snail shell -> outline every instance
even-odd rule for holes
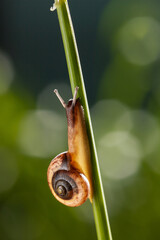
[[[90,187],[89,188],[89,183],[86,177],[76,169],[72,168],[70,164],[69,155],[68,157],[68,152],[65,152],[60,154],[52,160],[49,166],[48,171],[48,183],[52,193],[59,202],[63,203],[63,204],[71,207],[75,207],[80,205],[84,203],[87,199],[89,195]]]

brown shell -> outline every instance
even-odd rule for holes
[[[48,183],[51,191],[54,196],[57,200],[65,205],[72,207],[80,206],[82,204],[86,201],[89,195],[90,191],[89,183],[87,179],[84,175],[85,174],[80,173],[78,169],[76,169],[70,165],[70,156],[68,152],[64,152],[55,157],[51,162],[48,168],[47,175]],[[76,184],[76,189],[74,189],[72,198],[70,199],[63,199],[58,196],[55,192],[52,184],[52,180],[55,173],[59,173],[57,172],[64,171],[69,177],[73,179]]]

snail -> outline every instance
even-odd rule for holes
[[[80,98],[76,99],[77,97],[78,87],[76,87],[73,99],[69,100],[67,105],[59,94],[57,88],[54,91],[66,111],[68,127],[68,151],[62,153],[56,156],[51,162],[48,168],[47,174],[47,178],[50,190],[56,199],[63,204],[72,207],[80,206],[82,204],[89,198],[92,203],[92,181],[90,159],[90,151],[88,139],[84,117],[84,113],[83,108],[80,102]]]

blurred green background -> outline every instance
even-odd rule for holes
[[[69,3],[79,49],[91,113],[107,203],[113,237],[117,240],[160,240],[160,124],[160,0],[101,0],[97,1],[75,0]],[[91,205],[88,201],[79,208],[69,208],[62,205],[54,199],[47,184],[46,173],[50,160],[63,151],[67,150],[67,124],[64,110],[53,92],[56,87],[66,101],[71,97],[71,92],[61,36],[56,12],[51,13],[49,10],[53,2],[38,0],[33,1],[15,0],[1,0],[0,5],[0,155],[0,239],[5,240],[84,239],[82,240],[97,239]]]

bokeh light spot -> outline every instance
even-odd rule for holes
[[[139,168],[142,155],[141,146],[137,138],[130,134],[129,132],[125,131],[114,131],[109,133],[108,133],[99,141],[98,148],[99,156],[101,160],[101,163],[103,174],[108,177],[114,179],[122,179],[131,176],[131,175],[136,173]]]
[[[108,177],[112,179],[120,179],[128,177],[132,175],[138,171],[141,161],[146,159],[154,153],[159,146],[160,140],[160,130],[159,125],[156,119],[153,115],[146,111],[142,110],[131,110],[121,103],[115,100],[104,100],[97,103],[92,109],[92,114],[93,122],[98,149],[99,157],[102,167],[102,171],[103,175]],[[154,156],[155,161],[150,157],[151,167],[153,164],[153,169],[157,167],[159,172],[159,167],[156,155],[155,157]]]
[[[92,117],[93,121],[94,129],[96,137],[97,138],[99,139],[101,137],[107,132],[111,131],[111,129],[118,130],[124,130],[129,131],[132,127],[132,121],[129,109],[125,105],[120,102],[116,100],[102,100],[104,101],[99,101],[97,104],[92,107],[91,112]]]
[[[150,17],[136,17],[127,22],[120,30],[119,33],[119,49],[129,62],[139,65],[146,65],[151,63],[155,61],[159,58],[160,54],[160,23],[154,19]]]
[[[150,154],[155,151],[155,150],[159,144],[160,140],[160,130],[159,125],[155,117],[149,113],[145,111],[141,110],[132,110],[131,113],[133,125],[132,131],[137,138],[138,138],[141,143],[143,150],[143,154],[146,155]]]
[[[57,152],[62,151],[62,147],[65,141],[67,141],[66,131],[66,125],[67,121],[64,117],[60,115],[55,112],[47,110],[35,110],[37,111],[32,111],[28,112],[22,121],[21,124],[19,132],[18,144],[22,151],[27,155],[38,157],[48,157],[52,154],[55,153],[59,153]]]

